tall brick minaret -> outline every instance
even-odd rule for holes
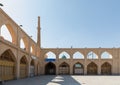
[[[37,34],[37,44],[41,49],[41,34],[40,29],[41,31],[40,24],[40,16],[38,16],[38,21]]]

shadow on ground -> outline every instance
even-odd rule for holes
[[[59,76],[52,75],[48,75],[46,76],[34,77],[30,78],[15,80],[5,82],[5,84],[3,85],[82,85],[74,79],[74,78],[69,75],[57,75]]]

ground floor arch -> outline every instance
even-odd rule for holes
[[[78,62],[79,63],[75,63],[73,67],[73,74],[77,75],[78,74],[83,75],[84,73],[84,68],[82,64]]]
[[[45,74],[48,75],[55,75],[56,73],[56,67],[54,63],[50,62],[46,64],[45,67]]]
[[[102,64],[101,67],[101,74],[104,75],[109,75],[113,73],[111,73],[112,67],[108,62],[106,62]]]
[[[40,64],[38,62],[37,67],[37,75],[40,75]]]
[[[34,59],[32,59],[30,65],[30,77],[33,77],[35,74],[35,64]]]
[[[27,65],[28,67],[27,62],[26,56],[23,56],[20,60],[20,78],[24,78],[28,76],[28,72]]]
[[[10,80],[15,79],[16,73],[16,64],[15,57],[11,50],[9,49],[5,51],[5,53],[4,51],[0,57],[0,78],[3,80]]]
[[[98,69],[97,65],[93,62],[92,62],[88,64],[87,69],[87,74],[90,75],[97,75],[97,69]]]
[[[59,65],[59,74],[62,75],[66,75],[70,74],[70,69],[69,65],[65,62],[63,62],[63,63]]]

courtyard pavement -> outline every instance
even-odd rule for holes
[[[120,85],[120,76],[82,76],[78,75],[80,76],[76,75],[59,75],[55,76],[51,75],[53,76],[49,75],[44,76],[34,77],[30,78],[22,79],[7,81],[3,84],[6,85]]]

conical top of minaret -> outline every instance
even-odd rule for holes
[[[38,21],[37,34],[37,44],[41,49],[41,37],[40,34],[41,36],[40,32],[40,28],[41,30],[40,25],[40,16],[38,16]]]

